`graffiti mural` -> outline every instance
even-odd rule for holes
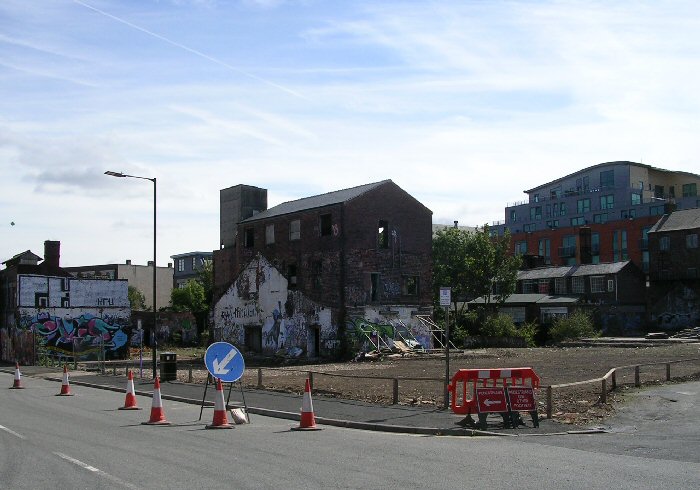
[[[51,315],[47,312],[41,312],[35,315],[24,314],[20,316],[18,324],[20,329],[35,333],[37,340],[42,347],[55,354],[61,354],[69,356],[77,355],[81,360],[96,358],[103,348],[107,358],[113,358],[124,357],[128,346],[129,337],[128,330],[130,330],[128,317],[110,316],[98,317],[89,313],[84,313],[74,319],[69,313],[62,316]]]

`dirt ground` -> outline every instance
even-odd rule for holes
[[[325,396],[353,399],[382,404],[392,403],[394,377],[399,379],[399,403],[410,405],[418,404],[443,406],[443,383],[446,368],[444,355],[405,355],[388,355],[374,361],[321,364],[272,368],[261,368],[262,384],[265,389],[302,393],[305,379],[309,372],[313,373],[314,393]],[[600,378],[614,367],[675,361],[685,359],[700,358],[700,344],[683,344],[627,348],[617,347],[596,347],[485,349],[453,352],[450,357],[450,377],[459,369],[482,368],[532,367],[539,376],[542,388],[537,396],[542,416],[546,411],[544,387],[548,386]],[[607,403],[599,403],[601,382],[570,387],[553,389],[553,417],[564,423],[581,424],[595,424],[613,413],[617,404],[624,402],[624,392],[634,388],[634,368],[619,370],[617,376],[618,389],[608,394]],[[676,381],[700,378],[700,360],[671,364],[671,378]],[[657,384],[666,381],[666,365],[645,366],[640,369],[640,381],[644,384]],[[248,365],[243,378],[244,385],[250,387],[258,386],[258,368]],[[204,382],[206,371],[193,371],[194,382]],[[184,380],[190,375],[185,371],[179,371],[179,377]]]

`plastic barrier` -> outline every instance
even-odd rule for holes
[[[532,368],[528,367],[519,368],[477,369],[461,369],[456,372],[448,386],[451,399],[450,405],[453,412],[459,415],[470,415],[478,412],[475,394],[475,387],[502,386],[531,386],[538,389],[541,381]]]

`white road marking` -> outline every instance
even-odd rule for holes
[[[6,431],[6,432],[11,434],[21,439],[26,439],[26,437],[8,428],[1,425],[0,426],[0,430]]]
[[[81,461],[59,452],[54,452],[54,454],[65,460],[70,462],[80,467],[97,474],[113,482],[121,485],[127,488],[135,490],[140,488],[122,480],[99,469]]]

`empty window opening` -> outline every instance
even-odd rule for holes
[[[380,220],[378,227],[378,248],[388,248],[389,244],[388,222],[384,220]]]
[[[328,236],[332,235],[332,214],[324,214],[320,216],[320,236]]]

